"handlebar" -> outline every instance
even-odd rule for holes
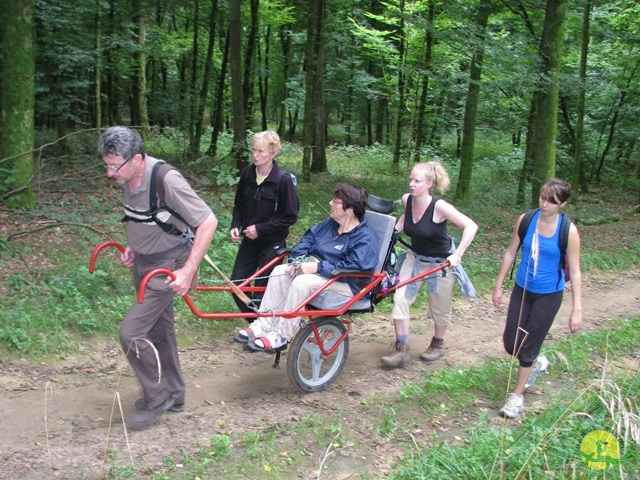
[[[121,253],[124,253],[125,247],[119,243],[114,241],[107,241],[97,246],[92,253],[90,262],[89,271],[90,273],[94,273],[96,260],[97,260],[97,255],[104,249],[108,247],[115,247],[120,250]]]
[[[146,288],[151,278],[157,275],[165,275],[169,276],[172,280],[176,279],[175,273],[166,268],[158,268],[150,271],[144,276],[140,284],[137,301],[141,304],[143,303],[145,294]],[[191,308],[192,312],[199,312],[196,306],[190,297],[188,293],[182,296],[182,297],[189,307]]]

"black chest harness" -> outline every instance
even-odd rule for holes
[[[168,221],[172,215],[184,224],[188,226],[188,222],[180,215],[166,204],[164,197],[165,193],[164,178],[169,171],[176,169],[172,165],[159,161],[154,165],[152,170],[149,191],[149,210],[141,211],[133,209],[125,205],[125,214],[121,221],[126,222],[131,221],[137,223],[150,224],[154,223],[165,232],[171,235],[177,236],[181,236],[191,241],[194,236],[193,230],[190,226],[184,231]]]

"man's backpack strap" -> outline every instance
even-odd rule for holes
[[[179,236],[185,236],[185,238],[192,238],[193,234],[189,226],[187,232],[183,232],[174,225],[170,223],[160,221],[156,215],[158,210],[166,210],[173,216],[186,225],[189,225],[182,216],[168,206],[165,201],[165,188],[164,179],[168,172],[177,168],[163,161],[158,161],[153,167],[151,176],[149,194],[149,200],[150,208],[157,210],[152,216],[157,225],[169,234]]]
[[[165,177],[168,172],[176,168],[165,162],[158,161],[153,167],[151,177],[149,198],[150,200],[150,209],[156,206],[159,199],[160,204],[164,204],[165,189],[164,180]]]

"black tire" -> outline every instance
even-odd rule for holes
[[[338,378],[345,364],[349,348],[349,336],[346,337],[332,354],[324,358],[317,344],[311,325],[309,324],[295,335],[290,345],[287,355],[287,373],[291,382],[303,393],[310,393],[322,391]],[[324,317],[314,321],[319,331],[325,349],[329,351],[346,331],[346,326],[337,317]]]

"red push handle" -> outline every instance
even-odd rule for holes
[[[121,253],[124,253],[125,247],[119,243],[114,241],[107,241],[97,246],[92,253],[90,262],[89,271],[90,273],[94,273],[96,260],[99,253],[104,249],[108,247],[115,247],[119,249]]]
[[[141,282],[138,294],[138,303],[142,304],[144,299],[144,295],[146,290],[147,285],[151,278],[157,275],[165,275],[169,276],[173,280],[175,280],[175,274],[171,270],[164,268],[157,268],[147,273],[143,278]],[[190,297],[188,293],[184,295],[183,294],[183,298],[194,314],[200,317],[203,315],[198,311],[196,306]]]
[[[163,274],[169,276],[173,280],[175,280],[175,274],[170,270],[166,268],[158,268],[150,271],[144,276],[141,282],[138,294],[138,303],[142,304],[144,299],[144,295],[146,290],[147,285],[151,278],[157,275]]]

